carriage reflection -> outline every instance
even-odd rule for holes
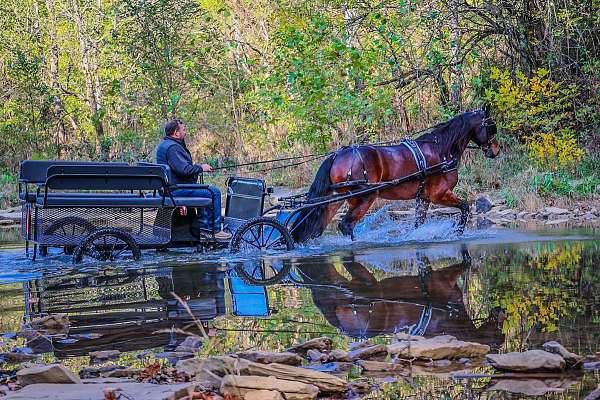
[[[82,356],[92,351],[113,349],[129,351],[161,347],[171,351],[186,338],[177,331],[183,330],[200,334],[194,320],[200,321],[206,326],[220,326],[211,322],[222,316],[231,315],[239,317],[269,318],[274,308],[281,308],[279,303],[270,304],[269,293],[274,294],[272,286],[291,286],[302,291],[309,291],[317,313],[321,313],[327,322],[349,337],[364,338],[401,332],[426,336],[449,334],[463,340],[472,340],[498,347],[504,339],[496,313],[492,312],[484,317],[474,315],[465,304],[471,259],[464,246],[457,254],[440,256],[420,251],[401,257],[384,253],[384,260],[354,255],[253,260],[234,264],[204,263],[131,270],[113,270],[64,276],[47,277],[29,281],[26,285],[26,315],[31,318],[45,314],[68,313],[70,321],[68,335],[42,339],[39,335],[32,337],[28,344],[36,353],[53,352],[58,357]],[[184,300],[187,306],[182,305],[173,294]]]
[[[84,356],[90,351],[107,350],[133,351],[165,346],[167,350],[171,350],[184,340],[186,336],[176,333],[180,330],[201,335],[195,322],[200,322],[206,327],[217,317],[226,314],[226,293],[230,296],[231,314],[244,317],[261,317],[269,315],[266,288],[249,285],[234,274],[229,273],[219,264],[190,265],[136,270],[106,271],[93,274],[43,278],[27,282],[25,289],[27,316],[31,318],[47,314],[68,313],[70,322],[68,337],[55,337],[50,340],[34,335],[28,344],[37,353],[54,352],[57,357]],[[185,307],[173,294],[185,301]]]

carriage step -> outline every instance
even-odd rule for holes
[[[344,188],[360,186],[363,185],[368,184],[368,181],[363,179],[363,180],[346,181],[330,185],[330,189],[335,190]]]

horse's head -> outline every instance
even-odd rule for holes
[[[471,139],[481,148],[485,156],[492,159],[498,156],[500,149],[498,142],[496,138],[497,130],[496,122],[489,114],[487,107],[486,108],[475,111],[478,123],[477,122]]]

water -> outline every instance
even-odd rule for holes
[[[25,258],[20,243],[5,235],[0,250],[0,332],[17,332],[22,322],[47,313],[68,312],[71,323],[70,329],[49,339],[29,338],[22,343],[50,360],[57,359],[69,364],[85,364],[88,351],[116,349],[126,353],[120,363],[143,365],[158,352],[172,349],[185,338],[184,331],[200,334],[203,329],[211,336],[211,344],[204,354],[220,354],[256,348],[278,350],[310,338],[328,334],[341,349],[363,339],[386,343],[396,331],[431,336],[447,334],[466,340],[489,344],[494,351],[519,351],[536,348],[548,340],[558,340],[571,351],[584,355],[596,354],[600,340],[600,241],[594,230],[527,232],[508,230],[468,231],[463,238],[454,237],[451,222],[432,221],[417,230],[376,213],[357,228],[357,242],[335,236],[327,236],[288,253],[271,254],[260,258],[253,254],[230,255],[225,251],[201,255],[188,250],[165,253],[146,251],[141,261],[122,265],[101,264],[73,267],[68,256],[56,254],[34,264]],[[412,377],[374,377],[380,388],[370,398],[508,398],[520,398],[546,391],[546,398],[582,398],[599,384],[600,378],[592,373],[561,380],[538,380],[524,389],[520,383],[483,380],[453,381],[447,372],[466,368],[455,363],[444,370],[416,366]],[[489,367],[476,367],[468,372],[490,372]]]

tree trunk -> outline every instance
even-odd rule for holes
[[[450,72],[450,104],[457,112],[462,110],[462,99],[463,79],[462,66],[460,65],[461,51],[461,36],[459,14],[459,0],[450,0],[450,13],[451,17],[450,24],[451,27],[450,32],[452,47],[452,54]]]

